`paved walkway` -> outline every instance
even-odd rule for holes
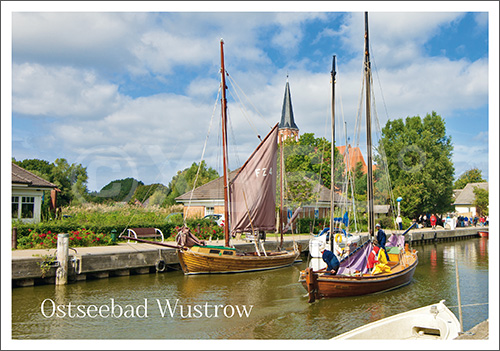
[[[96,255],[122,253],[141,251],[157,251],[159,248],[164,249],[171,249],[167,247],[158,245],[135,242],[121,242],[116,245],[85,247],[78,247],[74,248],[78,255]],[[35,249],[13,250],[12,255],[13,260],[25,259],[47,255],[55,255],[57,250],[58,249]],[[309,240],[309,235],[294,235],[293,237],[295,241],[304,240]],[[248,244],[248,241],[244,240],[232,240],[231,243],[235,245]],[[216,240],[208,243],[212,245],[223,245],[225,240]],[[272,243],[276,241],[275,237],[268,237],[266,243]],[[292,241],[292,235],[287,235],[284,240],[286,242]],[[175,242],[171,241],[166,241],[167,244],[175,245]],[[70,255],[76,252],[72,249],[70,249]]]
[[[75,249],[78,255],[96,255],[142,251],[157,250],[160,248],[167,249],[169,248],[151,244],[129,242],[120,242],[119,244],[110,246],[76,247]],[[54,255],[57,249],[28,249],[26,250],[12,250],[12,260],[31,258],[47,255]],[[284,242],[299,241],[307,242],[310,238],[310,234],[293,235],[287,234],[284,238]],[[449,231],[438,227],[437,229],[427,228],[413,229],[410,231],[414,234],[439,231],[444,232]],[[276,237],[268,235],[266,241],[267,245],[278,241],[280,237]],[[244,244],[248,244],[248,241],[244,240],[232,240],[231,243],[235,245]],[[481,227],[471,227],[457,228],[458,230],[463,229],[472,229],[479,230],[483,229],[488,230],[488,227]],[[224,245],[224,239],[209,242],[213,245]],[[387,236],[395,231],[386,230]],[[365,232],[359,234],[365,236],[369,234]],[[174,241],[169,241],[165,243],[169,243],[175,245]],[[405,231],[397,231],[398,235]],[[70,256],[74,251],[70,249]]]

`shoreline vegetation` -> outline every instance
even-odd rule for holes
[[[97,204],[93,203],[86,203],[76,206],[67,206],[62,208],[62,215],[60,219],[43,221],[39,223],[23,223],[19,221],[12,221],[12,227],[17,229],[17,249],[42,249],[57,248],[57,234],[67,232],[70,236],[70,246],[78,247],[91,246],[113,245],[120,241],[117,237],[128,228],[153,227],[160,229],[163,233],[166,241],[174,241],[178,230],[184,224],[182,215],[183,209],[182,205],[162,207],[156,205],[144,207],[126,203]],[[193,233],[202,240],[218,240],[223,238],[223,228],[209,220],[199,218],[187,219],[186,223]],[[296,221],[294,227],[294,235],[310,233],[311,229],[316,233],[329,226],[328,219],[301,218]],[[267,233],[267,237],[274,237],[275,233]],[[117,240],[112,240],[114,235]]]

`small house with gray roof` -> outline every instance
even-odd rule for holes
[[[474,205],[475,198],[474,189],[479,188],[489,191],[488,182],[482,182],[480,183],[469,183],[461,190],[454,190],[455,200],[453,204],[455,207],[455,211],[457,215],[470,216],[474,216],[476,213],[476,209]]]
[[[24,222],[36,223],[41,220],[41,208],[44,191],[54,191],[58,190],[56,185],[32,173],[13,163],[12,164],[12,219],[18,219]]]

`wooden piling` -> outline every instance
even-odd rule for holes
[[[17,249],[17,227],[13,227],[12,230],[12,249]]]
[[[66,285],[68,280],[68,262],[69,240],[69,234],[58,234],[57,245],[57,260],[59,265],[56,271],[56,285]]]

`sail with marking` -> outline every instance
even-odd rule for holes
[[[229,186],[230,190],[230,228],[231,232],[244,232],[261,231],[275,231],[276,221],[275,213],[276,209],[276,189],[277,155],[278,123],[274,127],[259,145],[250,157],[232,180]]]

